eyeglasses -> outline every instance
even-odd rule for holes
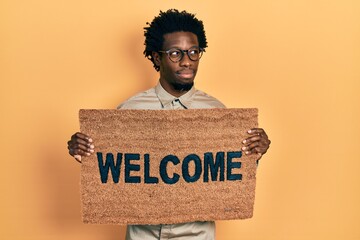
[[[164,51],[157,51],[160,52],[165,53],[167,54],[169,59],[174,63],[179,62],[183,59],[185,53],[187,53],[188,56],[190,60],[194,61],[198,61],[201,57],[204,51],[204,50],[198,47],[193,47],[187,50],[183,50],[176,48],[172,48],[168,50]]]

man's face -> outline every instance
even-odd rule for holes
[[[199,61],[192,61],[185,52],[181,61],[175,63],[170,60],[166,53],[159,54],[154,52],[155,63],[160,67],[160,81],[164,89],[175,96],[179,96],[183,94],[190,89],[193,85],[195,76],[196,76]],[[176,32],[172,33],[164,34],[164,39],[163,50],[165,51],[173,48],[177,48],[183,50],[187,50],[193,47],[198,47],[199,45],[198,40],[196,35],[190,32]]]

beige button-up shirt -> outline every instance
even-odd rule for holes
[[[194,88],[190,89],[187,93],[177,98],[165,91],[159,82],[155,87],[134,96],[118,106],[118,109],[151,109],[155,110],[186,109],[213,108],[226,108],[221,102],[205,93]],[[151,225],[128,225],[126,236],[126,240],[161,240],[165,239],[180,240],[211,240],[215,239],[215,222],[192,222],[190,223],[173,224]]]

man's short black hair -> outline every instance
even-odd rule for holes
[[[203,22],[197,19],[194,14],[189,13],[185,11],[180,12],[176,9],[170,9],[165,12],[160,11],[159,15],[155,17],[151,23],[146,23],[149,27],[144,27],[145,45],[145,49],[144,54],[147,58],[153,62],[154,67],[158,72],[160,68],[156,65],[152,56],[152,52],[156,52],[162,50],[164,39],[164,35],[168,33],[179,32],[181,31],[194,33],[197,36],[200,48],[205,49],[207,46],[207,44]]]

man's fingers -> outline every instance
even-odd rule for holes
[[[70,147],[68,148],[77,149],[81,149],[85,151],[87,151],[91,149],[93,149],[89,147],[80,143],[72,142],[68,145]]]
[[[94,152],[94,146],[92,143],[92,139],[87,136],[86,135],[79,132],[78,132],[73,135],[72,136],[70,141],[68,141],[68,147],[70,155],[75,156],[73,155],[79,154],[77,155],[84,156],[89,155]]]
[[[70,155],[74,156],[75,154],[79,154],[83,156],[87,156],[92,155],[90,154],[94,152],[94,149],[88,147],[81,144],[80,144],[74,143],[76,144],[70,144],[68,147]]]
[[[90,137],[82,133],[79,132],[75,133],[74,136],[73,134],[71,138],[72,140],[79,139],[80,139],[88,143],[92,143],[93,141]]]
[[[70,149],[69,151],[70,155],[75,156],[75,155],[86,156],[90,156],[91,154],[92,153],[85,150],[79,149]]]
[[[243,152],[244,150],[246,154],[246,152],[251,152],[253,148],[257,147],[259,146],[259,142],[257,140],[256,142],[252,142],[251,144],[247,146],[243,146],[242,148]]]
[[[87,141],[80,138],[76,138],[72,140],[72,142],[84,145],[88,145],[92,143],[87,142]]]
[[[251,149],[247,149],[249,150],[244,151],[246,155],[253,154],[259,154],[257,155],[261,156],[266,153],[267,149],[268,148],[263,148],[258,146]]]
[[[242,143],[246,146],[250,145],[251,144],[256,141],[258,141],[262,138],[258,135],[254,136],[248,138],[244,140],[243,141]]]
[[[251,136],[244,140],[242,142],[244,146],[242,148],[243,152],[247,155],[254,154],[258,154],[259,158],[258,157],[257,162],[262,156],[262,155],[266,153],[269,146],[271,142],[268,138],[267,134],[265,132],[262,128],[253,128],[247,131],[247,133],[251,135]]]
[[[249,132],[247,133],[252,134],[265,134],[265,131],[261,128],[253,128],[247,131]]]
[[[267,151],[270,140],[262,138],[259,136],[255,136],[245,140],[244,146],[243,145],[242,149],[246,155],[250,154],[257,153],[263,154]]]
[[[257,135],[264,136],[262,137],[268,138],[268,137],[265,131],[261,128],[253,128],[249,130],[248,129],[248,134]]]
[[[82,161],[82,156],[89,156],[94,152],[94,148],[93,141],[90,137],[82,133],[78,132],[71,136],[71,140],[67,142],[69,151],[69,154],[74,157],[77,162],[81,163]]]
[[[91,143],[79,138],[75,138],[75,139],[71,141],[75,144],[80,144],[86,146],[88,148],[93,149],[94,147],[95,146]]]

